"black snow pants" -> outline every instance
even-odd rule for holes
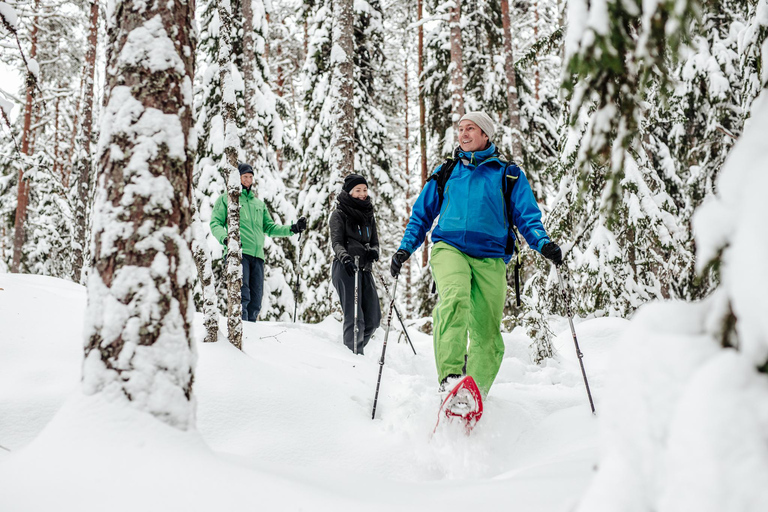
[[[358,354],[363,354],[366,346],[375,330],[379,327],[381,319],[381,310],[373,276],[371,272],[361,270],[357,274],[359,280],[358,301]],[[343,327],[343,342],[350,350],[354,350],[354,313],[355,275],[349,276],[340,262],[335,258],[332,265],[332,282],[339,295],[344,316]]]

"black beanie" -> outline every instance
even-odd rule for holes
[[[368,184],[365,178],[358,174],[351,174],[346,176],[344,180],[343,190],[348,193],[356,186],[360,184],[364,184],[367,186]]]
[[[238,168],[240,176],[241,175],[249,173],[254,174],[254,172],[252,168],[249,164],[245,163],[239,163]]]

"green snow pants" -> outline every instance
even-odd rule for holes
[[[501,365],[505,349],[500,330],[506,296],[506,266],[502,258],[474,258],[443,242],[437,242],[433,248],[430,261],[432,272],[438,291],[438,301],[433,312],[434,329],[433,339],[439,383],[450,374],[461,374],[467,354],[466,374],[474,378],[483,395],[487,395]],[[469,333],[469,347],[466,341]]]

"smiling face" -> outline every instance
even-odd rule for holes
[[[251,187],[254,181],[254,175],[251,173],[245,173],[240,176],[242,187],[247,188]]]
[[[368,188],[366,184],[357,184],[349,193],[351,197],[361,200],[365,200],[368,196]]]
[[[471,121],[467,120],[463,120],[459,125],[459,143],[462,150],[466,152],[470,152],[481,151],[487,147],[489,140],[488,136],[480,129],[478,125]]]

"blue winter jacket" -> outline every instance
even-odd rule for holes
[[[436,180],[427,181],[414,206],[400,246],[411,254],[422,244],[435,219],[439,214],[439,219],[432,235],[433,242],[442,241],[475,258],[503,258],[507,264],[512,256],[505,253],[508,235],[514,236],[505,211],[505,201],[503,187],[506,164],[499,159],[495,146],[491,144],[490,148],[475,152],[459,152],[459,160],[445,186],[443,203],[439,210],[439,198]],[[512,191],[511,202],[514,223],[529,245],[539,252],[544,244],[550,241],[541,221],[541,213],[525,175],[521,172]],[[440,166],[433,172],[439,172]]]

